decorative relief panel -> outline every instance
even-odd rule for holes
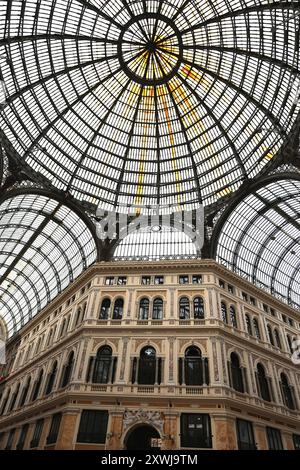
[[[214,374],[214,378],[217,383],[220,379],[218,367],[218,359],[217,352],[216,343],[214,340],[212,343],[213,362]]]
[[[110,338],[106,339],[102,338],[95,338],[93,344],[93,352],[97,346],[101,344],[105,345],[108,344],[112,344],[116,349],[116,350],[118,349],[119,339],[120,338]]]
[[[207,341],[205,340],[198,339],[194,340],[191,340],[191,338],[186,338],[184,339],[180,339],[179,342],[179,354],[181,354],[185,351],[182,350],[186,347],[193,345],[201,347],[202,350],[205,355],[207,354]]]
[[[162,435],[163,431],[163,426],[164,422],[162,414],[158,411],[146,410],[140,409],[138,410],[133,410],[125,411],[123,417],[123,432],[124,432],[135,424],[140,423],[144,423],[155,426]]]
[[[154,339],[149,340],[149,339],[144,338],[142,339],[136,339],[135,342],[135,352],[138,352],[139,347],[142,345],[153,345],[154,347],[156,346],[158,350],[157,352],[161,353],[162,351],[162,341],[161,339],[157,339],[153,340]]]

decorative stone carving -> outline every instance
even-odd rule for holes
[[[130,340],[128,337],[123,337],[123,350],[121,366],[120,373],[120,380],[122,380],[124,379],[125,367],[125,361],[127,357],[127,350],[128,344]]]
[[[214,377],[216,382],[219,382],[220,378],[219,376],[218,363],[218,359],[216,345],[215,341],[212,342],[213,361],[214,373]]]
[[[139,348],[140,345],[144,344],[156,346],[158,350],[157,352],[161,353],[162,349],[162,340],[158,339],[152,340],[151,338],[151,341],[145,338],[141,339],[137,339],[135,342],[135,352],[137,352]]]
[[[78,373],[78,379],[81,379],[83,374],[83,368],[85,364],[85,358],[87,350],[87,348],[89,340],[87,339],[85,339],[84,343],[83,350],[80,363],[80,367]]]
[[[169,381],[172,382],[173,380],[174,359],[174,343],[176,338],[172,337],[168,337],[169,345]]]
[[[158,431],[163,435],[163,425],[164,423],[162,415],[159,411],[157,411],[138,409],[140,410],[125,410],[123,417],[123,431],[125,431],[129,428],[135,424],[140,423],[144,423],[155,426]]]
[[[197,338],[196,340],[191,340],[191,338],[187,338],[185,339],[181,339],[179,342],[179,352],[181,353],[184,346],[188,347],[188,346],[192,345],[199,346],[201,347],[204,354],[206,355],[207,353],[206,341],[205,340],[201,340]]]
[[[105,345],[109,343],[115,346],[116,350],[118,348],[119,338],[110,338],[106,339],[102,338],[95,338],[93,344],[93,352],[97,346],[101,344]]]

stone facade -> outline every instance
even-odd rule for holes
[[[129,434],[141,425],[149,425],[160,434],[159,446],[163,449],[182,449],[181,414],[200,414],[209,416],[211,428],[211,445],[213,449],[235,450],[239,446],[236,423],[237,419],[252,423],[255,444],[258,449],[268,449],[267,426],[280,430],[284,449],[294,449],[294,436],[300,435],[300,367],[292,362],[289,341],[299,337],[299,313],[213,261],[205,260],[189,260],[142,263],[100,263],[90,268],[28,324],[8,344],[9,377],[0,384],[0,448],[6,448],[10,431],[15,428],[14,438],[9,447],[14,450],[19,442],[23,424],[30,424],[22,448],[31,448],[37,419],[44,419],[37,449],[125,449]],[[209,383],[200,385],[188,385],[178,381],[186,350],[191,346],[197,347],[208,363]],[[77,441],[81,415],[84,410],[108,411],[107,435],[97,444]],[[134,360],[138,361],[141,351],[146,346],[153,347],[160,362],[161,380],[149,385],[138,384],[133,375]],[[115,361],[107,383],[92,383],[89,368],[99,349],[105,345],[110,347]],[[234,388],[229,363],[232,352],[239,357],[245,388],[242,394]],[[264,366],[272,394],[269,402],[260,397],[256,372],[258,363]],[[293,393],[294,409],[289,408],[282,393],[281,373],[286,374]],[[53,415],[61,413],[60,425],[54,442],[47,443]],[[204,301],[204,318],[193,318],[193,300],[200,295]],[[189,299],[190,318],[182,319],[179,315],[179,301],[183,296]],[[163,300],[163,318],[152,319],[153,301],[158,297]],[[123,318],[112,319],[115,299],[124,299]],[[139,306],[142,298],[149,298],[149,319],[140,319]],[[107,319],[98,319],[103,299],[111,299],[111,308]],[[73,356],[71,375],[66,387],[61,384],[71,352]],[[45,393],[54,362],[57,367],[51,392]],[[41,370],[43,374],[38,395],[33,402],[32,395]],[[271,344],[269,334],[270,328],[276,340],[275,330],[279,335],[281,344]],[[202,283],[193,284],[193,275],[202,275]],[[150,285],[144,285],[141,278],[146,275],[151,277]],[[155,276],[163,276],[163,284],[155,285]],[[231,321],[231,306],[235,308],[236,322]],[[227,324],[224,318],[221,304],[226,304]],[[22,395],[29,382],[27,397],[22,404]],[[188,283],[182,284],[179,278],[188,274]],[[118,283],[118,276],[126,277],[126,285]],[[260,339],[254,326],[254,319],[258,325]],[[108,285],[107,278],[113,278],[113,285]],[[11,407],[13,394],[17,395]]]

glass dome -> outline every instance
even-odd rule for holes
[[[201,0],[59,0],[11,0],[2,6],[0,51],[1,67],[6,93],[6,102],[2,106],[0,125],[18,153],[19,159],[44,176],[57,188],[68,192],[76,198],[108,209],[127,210],[127,206],[171,205],[175,209],[202,202],[208,205],[233,192],[246,180],[259,174],[275,156],[291,129],[299,110],[295,103],[299,65],[299,17],[296,3],[264,0],[216,0],[212,2]]]
[[[234,209],[228,214],[221,228],[217,230],[219,234],[216,255],[218,261],[255,284],[296,308],[300,308],[300,180],[284,179],[271,182],[264,187],[258,189],[240,201]]]
[[[65,204],[41,193],[32,193],[25,191],[8,197],[0,203],[0,314],[7,326],[9,335],[15,333],[41,310],[48,303],[96,260],[97,254],[96,244],[91,231],[82,219],[70,208]]]

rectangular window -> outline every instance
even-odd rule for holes
[[[270,427],[268,427],[266,428],[267,434],[267,438],[268,442],[269,450],[283,450],[283,446],[281,437],[281,433],[278,429]]]
[[[194,448],[212,448],[211,430],[210,417],[206,414],[192,414],[182,413],[181,416],[181,447]]]
[[[265,313],[268,313],[268,306],[265,304],[263,304],[263,309]]]
[[[293,319],[289,318],[288,317],[289,325],[293,327],[294,325]]]
[[[154,280],[154,284],[158,285],[160,284],[164,284],[164,277],[162,276],[155,276]]]
[[[240,419],[237,419],[236,424],[237,433],[238,447],[239,450],[255,450],[256,446],[254,438],[253,427],[252,423],[248,421]]]
[[[242,292],[242,299],[246,302],[248,302],[248,295],[244,292]]]
[[[151,277],[149,276],[142,276],[142,280],[141,284],[144,285],[150,285],[151,283]]]
[[[286,316],[282,314],[282,318],[283,322],[287,323],[287,317]]]
[[[59,431],[61,421],[61,417],[62,417],[61,413],[58,413],[53,415],[49,432],[47,439],[47,444],[52,444],[56,443]]]
[[[234,294],[234,287],[232,285],[228,284],[228,291],[230,294]]]
[[[300,450],[300,435],[293,434],[293,441],[295,450]]]
[[[81,419],[79,429],[77,437],[77,442],[92,443],[105,443],[107,431],[108,415],[108,411],[101,411],[85,410],[82,412]]]
[[[270,308],[270,311],[271,315],[275,317],[276,315],[275,310],[272,308]]]
[[[256,305],[256,299],[255,298],[250,296],[250,304],[254,306]]]
[[[11,450],[13,442],[15,431],[15,429],[12,429],[9,433],[7,443],[5,449],[6,450]]]
[[[201,284],[202,282],[202,276],[200,275],[193,275],[192,279],[192,283],[195,284]]]
[[[223,290],[225,287],[225,282],[223,280],[219,279],[219,288],[220,286]]]
[[[105,281],[105,285],[113,285],[114,283],[114,277],[106,277]]]
[[[189,282],[189,276],[187,275],[182,275],[180,276],[179,277],[179,284],[188,284]]]
[[[21,429],[19,439],[16,448],[18,450],[23,450],[29,426],[29,424],[24,424]]]
[[[120,285],[126,285],[127,283],[127,277],[121,276],[119,276],[118,279],[117,284]]]
[[[44,420],[42,419],[41,419],[37,421],[36,424],[32,439],[30,443],[30,448],[33,448],[38,447],[42,431],[43,427]]]

